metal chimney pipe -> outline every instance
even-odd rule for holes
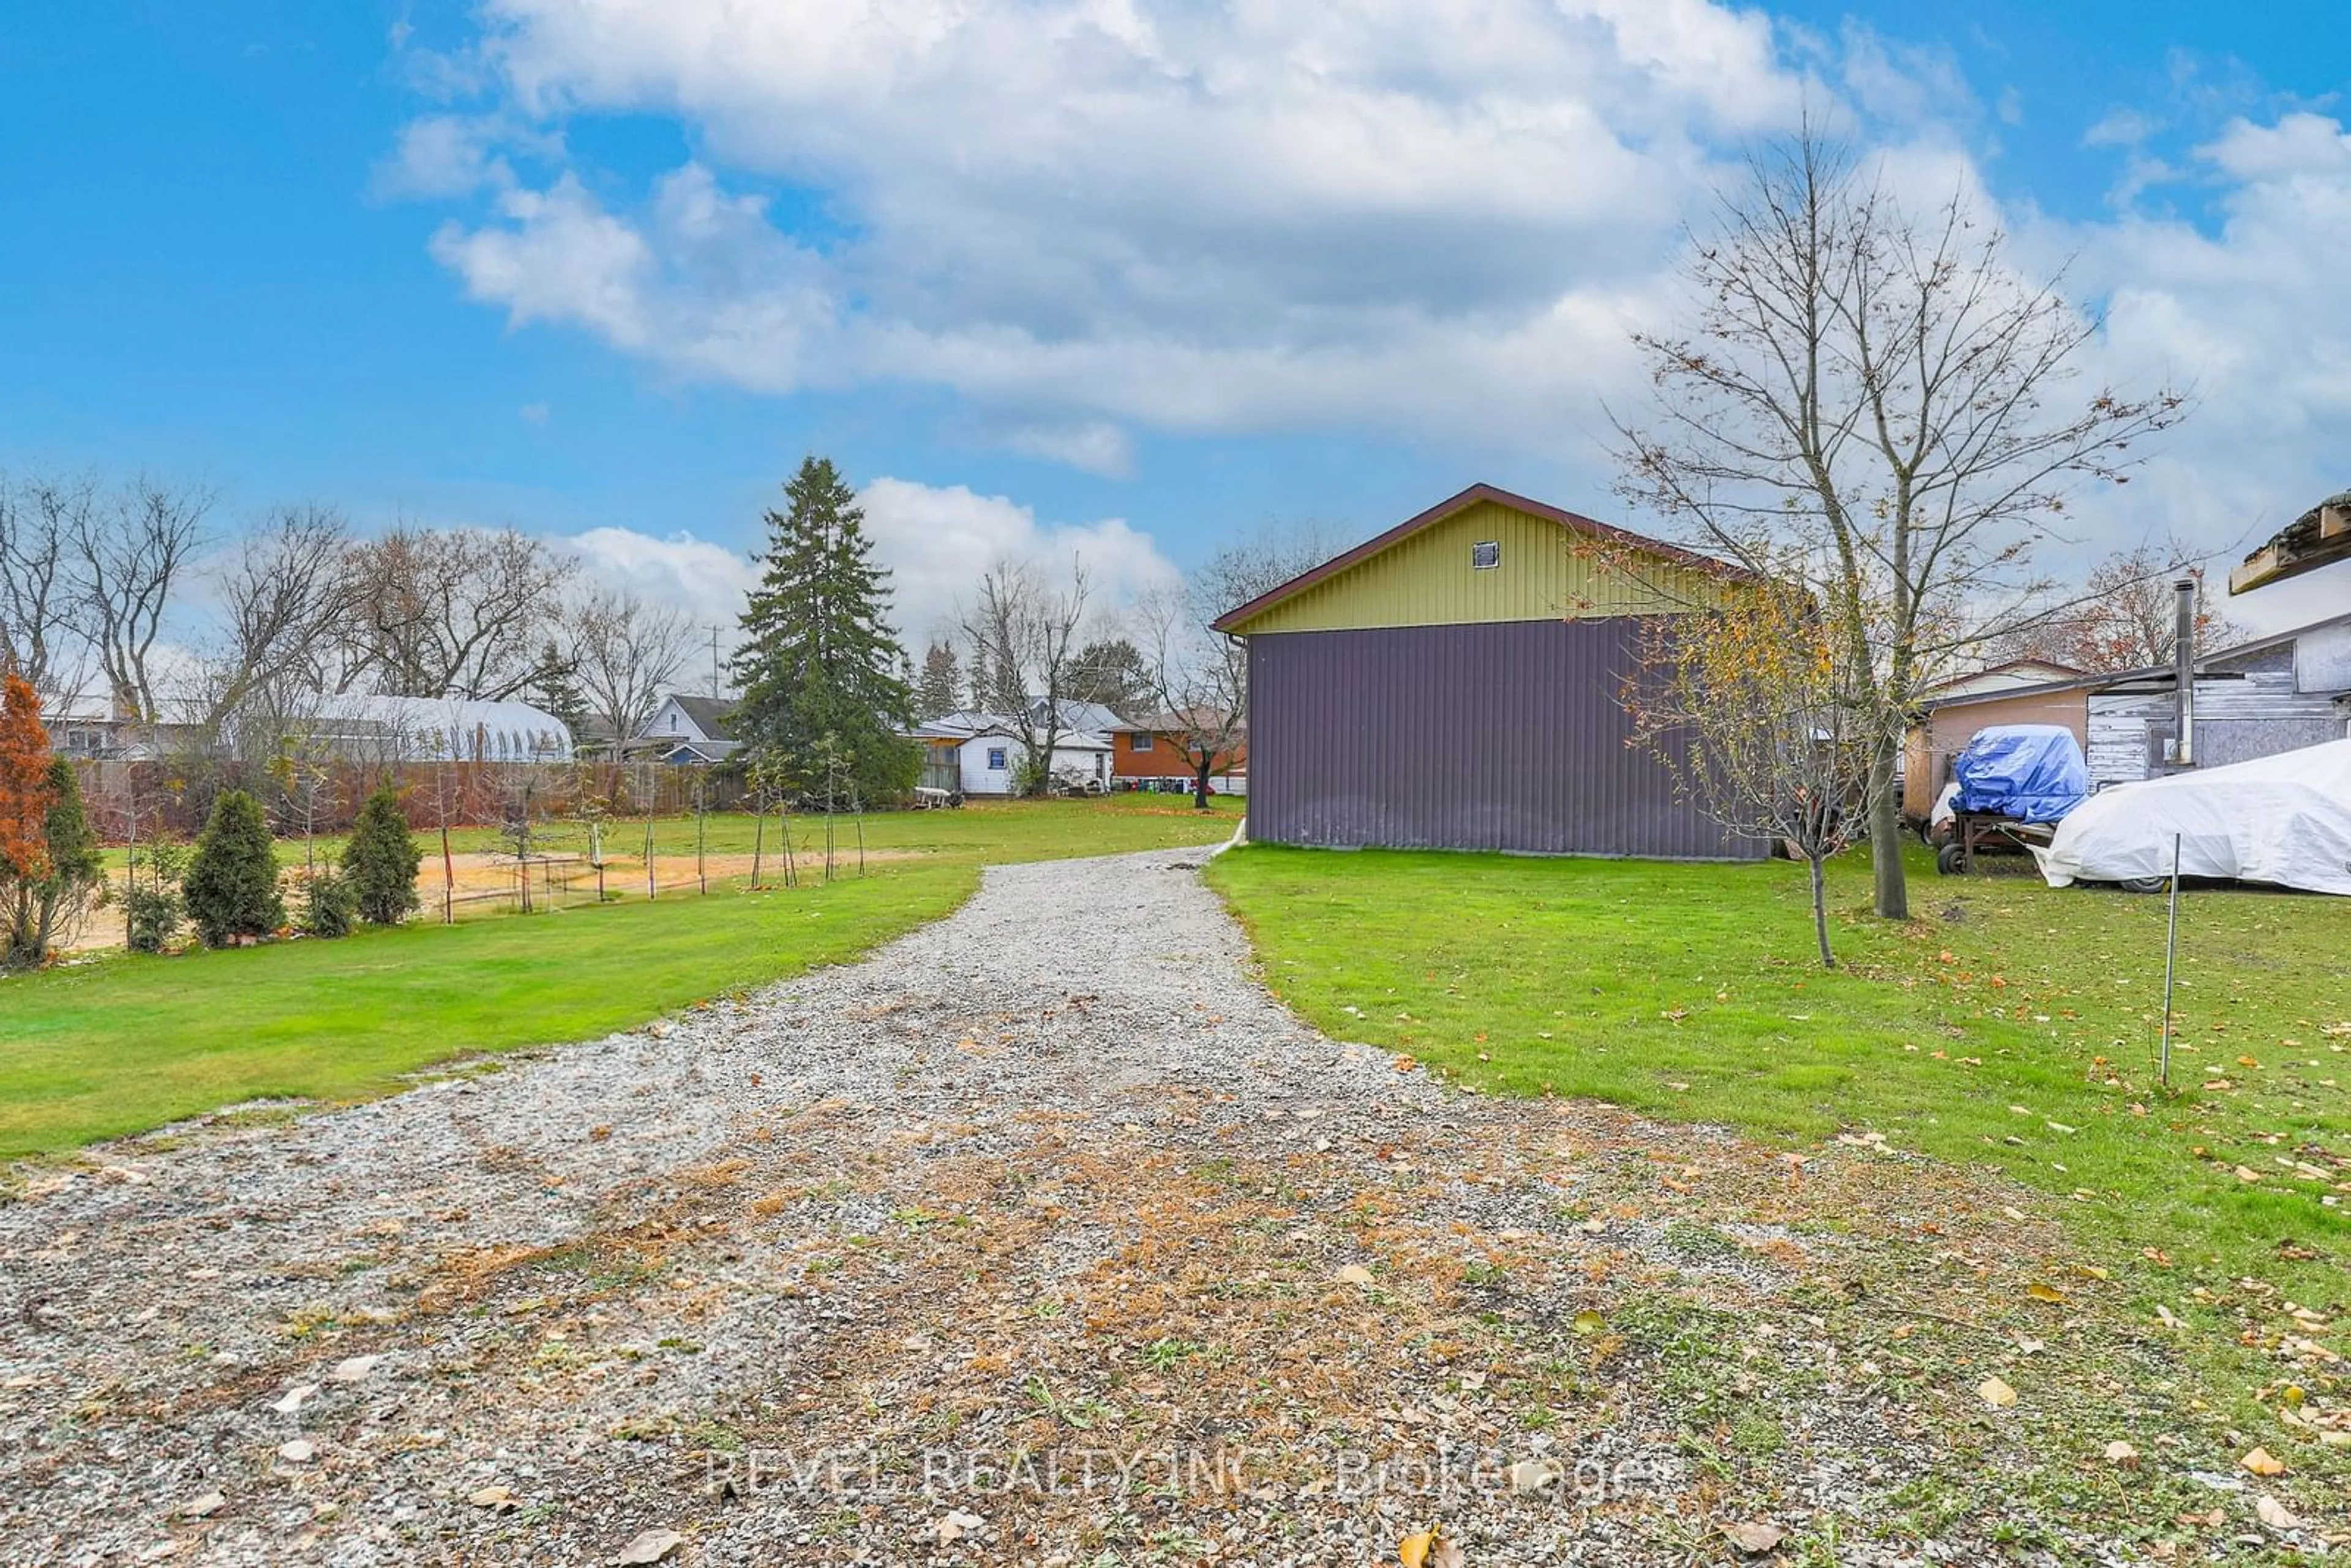
[[[2177,713],[2177,737],[2174,759],[2176,767],[2186,768],[2195,766],[2194,727],[2195,718],[2194,667],[2195,664],[2197,582],[2193,576],[2184,576],[2175,582],[2176,610],[2174,664]]]

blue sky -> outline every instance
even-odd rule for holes
[[[366,523],[404,513],[603,539],[612,570],[666,570],[685,593],[714,555],[662,553],[678,536],[740,550],[773,485],[810,449],[873,484],[919,620],[987,549],[1089,549],[1133,581],[1272,518],[1368,534],[1479,478],[1612,516],[1598,400],[1630,382],[1615,340],[1673,246],[1673,223],[1742,137],[1771,132],[1808,84],[1919,166],[1976,178],[2041,254],[2074,252],[2082,292],[2116,307],[2115,364],[2188,373],[2208,398],[2134,512],[2101,518],[2097,544],[2170,527],[2225,547],[2342,485],[2350,308],[2306,260],[2351,238],[2351,155],[2341,141],[2346,25],[2337,6],[2117,4],[1718,7],[1698,0],[1576,0],[1566,25],[1531,0],[1420,6],[1349,0],[1299,26],[1257,8],[1061,0],[978,7],[988,26],[918,46],[931,5],[903,0],[882,43],[832,26],[852,7],[774,5],[758,26],[713,0],[501,0],[489,5],[16,1],[0,29],[0,465],[166,469],[223,485],[225,517],[296,496],[339,502]],[[1137,60],[1197,72],[1195,118]]]

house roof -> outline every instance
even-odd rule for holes
[[[2043,679],[2066,680],[2089,673],[2058,661],[2032,657],[2011,660],[1990,665],[1937,683],[1929,691],[1943,691],[1989,678],[2030,671],[2049,672]],[[2016,683],[2020,685],[2037,683]]]
[[[1731,563],[1526,497],[1481,482],[1217,617],[1211,629],[1228,632],[1314,586],[1474,506],[1490,502],[1555,523],[1569,532],[1646,552],[1702,570],[1753,581],[1755,574]]]
[[[2026,696],[2058,694],[2079,689],[2106,689],[2146,683],[2168,684],[2174,675],[2173,665],[2163,664],[1967,694],[1940,698],[1928,697],[1921,706],[1932,709]],[[2218,666],[2291,643],[2309,633],[2351,623],[2350,611],[2298,627],[2260,637],[2200,655],[2195,661],[2196,673],[2202,674]]]
[[[731,721],[737,704],[731,699],[708,695],[673,694],[668,700],[674,702],[705,736],[721,739],[734,739]]]
[[[2351,559],[2351,491],[2345,491],[2321,501],[2245,557],[2243,562],[2231,572],[2228,590],[2234,596],[2335,563]]]
[[[1147,715],[1136,719],[1122,722],[1113,727],[1113,733],[1136,733],[1165,734],[1195,729],[1214,729],[1222,727],[1222,716],[1217,711],[1207,708],[1170,710]],[[1246,730],[1245,718],[1238,728]]]

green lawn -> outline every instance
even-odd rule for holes
[[[1210,875],[1251,931],[1271,987],[1318,1028],[1412,1055],[1469,1084],[1507,1092],[1592,1096],[1678,1120],[1719,1123],[1801,1147],[1836,1134],[1881,1134],[1892,1147],[1996,1168],[2059,1198],[2086,1242],[2108,1260],[2189,1269],[2209,1279],[2265,1278],[2310,1304],[2343,1302],[2351,1186],[2351,903],[2317,897],[2191,890],[2183,903],[2176,1097],[2154,1082],[2164,953],[2164,899],[2044,886],[2028,874],[1938,879],[1921,857],[1913,869],[1914,922],[1900,926],[1866,919],[1867,868],[1855,856],[1832,869],[1841,971],[1825,973],[1812,960],[1802,868],[1783,862],[1717,866],[1400,852],[1340,853],[1252,847],[1217,861]]]
[[[958,811],[878,815],[866,820],[868,847],[918,853],[871,862],[868,875],[750,894],[740,878],[713,879],[713,894],[575,906],[551,914],[367,931],[340,942],[292,941],[250,949],[155,957],[121,954],[0,980],[0,1158],[67,1150],[255,1097],[351,1099],[397,1087],[398,1075],[455,1056],[593,1037],[711,998],[854,956],[880,942],[950,912],[973,889],[982,864],[1213,842],[1230,834],[1237,807],[1201,817],[1180,800],[974,804]],[[711,819],[713,850],[749,850],[749,819]],[[662,853],[691,852],[695,824],[670,819],[657,825]],[[642,845],[643,822],[623,825],[618,835]],[[820,845],[820,827],[800,821],[795,832]]]

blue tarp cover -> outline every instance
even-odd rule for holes
[[[1960,789],[1953,803],[1957,810],[2000,816],[2028,823],[2053,823],[2063,819],[2087,797],[2090,786],[2081,747],[2069,730],[2058,726],[1992,726],[1978,732],[1954,760],[1954,774]]]

